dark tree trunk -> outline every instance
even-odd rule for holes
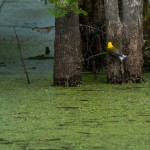
[[[119,7],[118,0],[105,0],[105,14],[106,18],[107,32],[108,39],[106,40],[111,42],[118,47],[121,51],[122,47],[122,24],[120,20],[119,10],[118,5]],[[123,65],[117,58],[110,55],[108,55],[107,62],[107,66],[108,82],[114,84],[121,84],[123,81],[123,76],[124,72]]]
[[[94,34],[94,39],[93,37],[94,43],[92,48],[95,50],[95,54],[100,53],[102,53],[106,51],[106,32],[105,19],[105,15],[104,0],[95,0],[95,3],[93,3],[93,20],[92,18],[94,26],[98,29],[96,32],[96,34]],[[99,55],[101,56],[95,57],[95,58],[97,69],[102,69],[106,67],[106,56],[104,55]]]
[[[91,12],[92,16],[92,21],[96,27],[99,27],[97,28],[101,29],[101,27],[105,25],[105,21],[104,23],[105,19],[105,16],[104,11],[105,13],[104,6],[104,0],[94,0],[92,8],[92,14]]]
[[[54,74],[53,79],[54,85],[59,86],[76,86],[81,83],[81,55],[80,38],[79,23],[79,19],[78,15],[71,13],[65,16],[66,17],[56,19],[55,26],[56,30],[55,37],[55,51],[54,58],[55,56],[54,65]]]
[[[82,0],[82,4],[81,7],[88,12],[88,16],[85,16],[81,15],[80,18],[80,24],[84,25],[86,26],[81,26],[81,30],[82,46],[82,50],[84,58],[86,59],[86,58],[101,52],[104,52],[105,50],[105,24],[104,5],[104,0],[93,0],[89,1],[85,0]],[[105,57],[103,56],[96,56],[98,57],[93,57],[84,63],[84,68],[96,72],[96,70],[103,67],[105,62]]]
[[[142,78],[142,71],[143,57],[143,53],[142,49],[143,45],[143,0],[123,0],[123,16],[124,34],[124,48],[127,54],[128,54],[128,58],[125,63],[125,76],[126,82],[140,82]]]

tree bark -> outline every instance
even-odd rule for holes
[[[123,29],[124,37],[124,49],[128,55],[128,57],[125,63],[125,76],[126,82],[141,82],[142,76],[143,55],[142,46],[143,48],[143,0],[123,0],[123,5],[122,9],[123,13],[122,18],[123,16],[123,21],[124,31]]]
[[[81,50],[80,39],[79,20],[79,16],[75,14],[71,13],[69,13],[69,14],[62,18],[60,18],[56,19],[55,26],[56,31],[55,36],[55,50],[54,59],[55,57],[54,63],[54,67],[53,84],[57,86],[76,86],[81,83]]]
[[[119,9],[118,5],[118,0],[105,0],[105,15],[106,19],[107,33],[107,41],[108,41],[112,42],[115,46],[121,50],[122,48],[122,24],[120,20]],[[107,78],[109,83],[116,84],[120,84],[122,83],[124,79],[123,78],[124,71],[123,66],[119,60],[119,59],[108,54],[107,63]]]

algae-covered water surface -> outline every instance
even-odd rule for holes
[[[92,150],[125,150],[129,149],[138,150],[149,150],[150,148],[150,86],[149,82],[138,84],[116,85],[110,85],[104,82],[100,82],[101,75],[95,82],[89,75],[84,75],[82,86],[67,88],[51,86],[52,82],[51,78],[36,79],[29,85],[22,80],[8,79],[0,79],[1,84],[0,91],[0,150],[20,150],[24,149],[35,150]]]

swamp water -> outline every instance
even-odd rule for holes
[[[0,149],[5,150],[21,150],[25,149],[34,150],[110,150],[126,150],[130,149],[137,150],[149,150],[150,148],[150,91],[150,83],[119,85],[109,85],[104,80],[104,76],[100,75],[96,81],[88,74],[83,74],[83,83],[80,87],[65,88],[52,86],[52,77],[32,78],[31,84],[29,86],[23,78],[18,79],[16,78],[12,79],[4,77],[0,79],[0,132]]]

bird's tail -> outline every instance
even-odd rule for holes
[[[119,56],[119,58],[121,62],[127,58],[127,56],[123,54]]]

